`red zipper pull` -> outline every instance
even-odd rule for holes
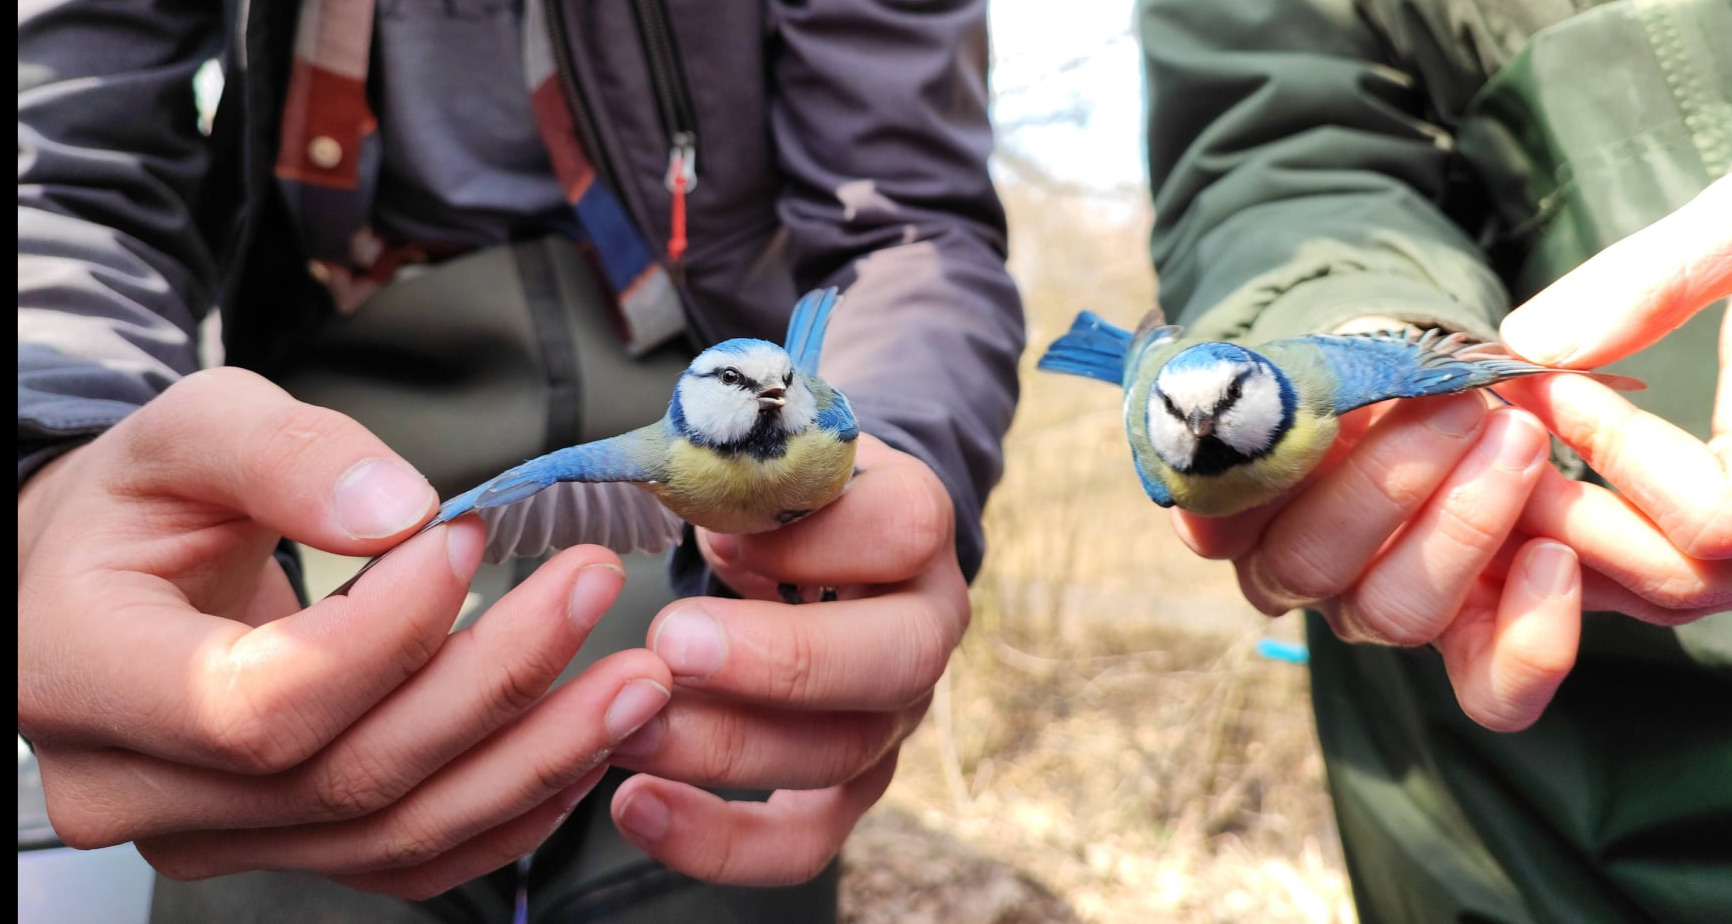
[[[673,145],[670,149],[666,185],[671,193],[670,235],[667,247],[667,254],[670,265],[677,267],[681,263],[688,247],[686,201],[687,192],[696,185],[695,159],[696,155],[694,140],[690,134],[681,132],[673,137]]]

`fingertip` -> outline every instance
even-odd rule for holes
[[[1495,731],[1510,732],[1525,729],[1538,720],[1575,663],[1579,647],[1581,579],[1578,559],[1573,549],[1556,541],[1537,539],[1526,543],[1517,555],[1513,580],[1507,581],[1499,601],[1483,688],[1461,697],[1464,710],[1479,723]]]
[[[1566,332],[1572,329],[1572,324],[1562,323],[1548,311],[1543,302],[1536,304],[1531,302],[1508,314],[1500,325],[1499,338],[1508,349],[1519,358],[1541,365],[1550,366],[1565,365],[1578,348]]]
[[[436,492],[420,473],[400,459],[385,457],[370,457],[357,462],[341,475],[335,487],[332,508],[340,527],[353,539],[366,541],[392,537],[418,526],[438,504]]]
[[[618,597],[625,584],[627,577],[623,566],[614,553],[598,547],[586,547],[578,555],[593,551],[602,555],[580,563],[567,598],[567,618],[585,633],[592,629]]]
[[[1212,558],[1208,551],[1210,547],[1204,541],[1203,536],[1199,535],[1199,528],[1193,517],[1182,510],[1174,509],[1171,513],[1169,521],[1175,534],[1183,544],[1195,554],[1206,559]]]
[[[1552,540],[1536,540],[1527,544],[1519,554],[1516,567],[1529,594],[1537,600],[1578,597],[1580,592],[1580,569],[1577,554],[1568,546]]]
[[[726,567],[738,559],[740,548],[740,537],[734,534],[719,533],[698,529],[700,547],[712,567]]]
[[[483,557],[486,541],[486,529],[478,517],[465,516],[444,525],[447,555],[452,572],[459,584],[466,587],[471,583]]]
[[[649,785],[653,778],[640,774],[629,779],[616,791],[611,808],[612,817],[621,834],[647,852],[652,852],[668,834],[672,824],[672,812],[666,801]]]

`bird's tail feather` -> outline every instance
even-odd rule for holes
[[[1133,334],[1112,324],[1093,312],[1085,310],[1078,315],[1069,331],[1053,343],[1039,361],[1037,369],[1094,378],[1117,385],[1122,383],[1125,358],[1132,342]]]
[[[831,287],[809,292],[800,298],[792,312],[784,344],[797,370],[806,375],[816,375],[824,337],[831,315],[840,298],[838,288]]]

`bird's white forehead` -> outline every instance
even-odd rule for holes
[[[792,363],[785,350],[767,342],[711,348],[698,356],[691,365],[691,372],[701,375],[713,374],[730,367],[765,386],[781,384],[781,379],[792,370]]]
[[[1158,390],[1180,408],[1211,410],[1236,378],[1245,372],[1247,367],[1238,363],[1219,363],[1176,370],[1169,367],[1162,369],[1156,380]]]

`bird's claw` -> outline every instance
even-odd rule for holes
[[[807,603],[797,585],[789,583],[779,583],[777,589],[784,602],[790,605],[801,605]],[[819,589],[819,602],[834,602],[837,598],[837,591],[835,587],[825,586]]]

